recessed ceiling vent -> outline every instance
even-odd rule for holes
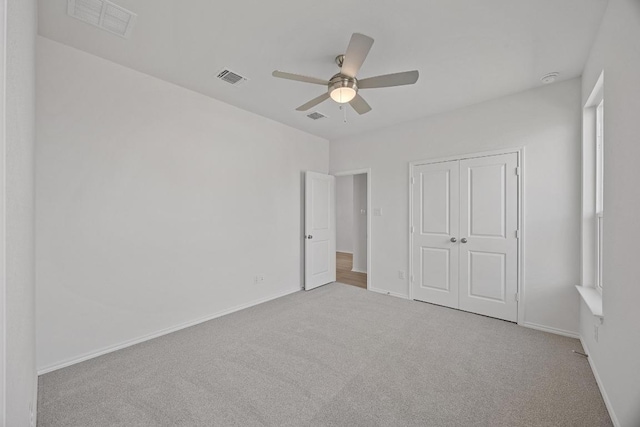
[[[317,120],[322,119],[328,117],[323,114],[319,112],[315,111],[307,115],[307,117],[313,120]]]
[[[239,86],[248,80],[247,78],[240,75],[226,68],[222,70],[217,74],[217,78],[235,86]]]
[[[129,38],[133,29],[137,16],[136,14],[121,7],[107,0],[68,0],[68,14],[73,17],[125,38]]]

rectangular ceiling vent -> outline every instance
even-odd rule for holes
[[[68,0],[68,13],[70,16],[93,25],[124,38],[128,38],[131,34],[137,15],[107,0]]]
[[[236,73],[226,68],[224,68],[217,74],[217,78],[235,86],[239,86],[248,80],[247,78]]]
[[[313,120],[317,120],[322,119],[328,117],[323,114],[319,112],[316,111],[309,114],[306,116]]]

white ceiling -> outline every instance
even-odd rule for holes
[[[458,108],[539,86],[541,75],[554,71],[561,72],[559,81],[580,75],[606,6],[606,0],[420,0],[390,1],[352,0],[315,2],[300,0],[113,0],[117,4],[139,14],[131,39],[124,39],[67,16],[67,0],[39,0],[39,31],[41,35],[319,136],[329,139],[335,139]],[[328,119],[313,121],[294,108],[322,93],[324,87],[273,78],[270,73],[276,69],[328,79],[338,71],[333,57],[344,52],[353,32],[361,32],[374,38],[375,42],[358,78],[415,69],[420,71],[420,80],[413,86],[364,90],[360,92],[374,110],[360,117],[349,106],[346,124],[338,105],[329,100],[312,109],[328,115]],[[234,87],[214,77],[223,66],[250,78],[243,86]]]

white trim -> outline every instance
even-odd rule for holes
[[[340,253],[353,255],[353,252],[351,251],[340,250],[336,250],[337,253]]]
[[[336,172],[331,174],[336,177],[343,176],[349,176],[363,174],[367,174],[367,271],[363,271],[351,270],[358,272],[367,274],[367,290],[373,290],[372,285],[373,281],[372,276],[372,265],[371,261],[372,257],[372,242],[373,238],[372,229],[372,173],[371,168],[367,168],[363,169],[360,169]]]
[[[6,343],[6,227],[6,217],[5,213],[6,205],[6,132],[5,124],[6,120],[5,114],[6,110],[6,37],[7,21],[6,0],[0,0],[0,21],[2,25],[0,33],[0,291],[0,426],[5,426],[6,422]]]
[[[589,96],[583,107],[584,109],[597,106],[597,105],[604,96],[604,69],[600,74],[596,82],[593,87],[592,91]]]
[[[375,288],[369,288],[370,291],[386,295],[404,299],[410,299],[408,295],[403,294],[385,290],[383,290]]]
[[[414,167],[418,165],[414,162],[409,162],[408,175],[408,201],[409,199],[408,226],[409,235],[408,244],[408,268],[407,272],[408,286],[408,299],[413,301],[413,259],[412,261],[413,253],[413,236],[414,232],[413,223],[413,201]]]
[[[408,222],[409,227],[408,269],[408,299],[413,300],[413,236],[414,232],[413,223],[413,199],[414,169],[418,164],[418,162],[409,162],[408,191],[409,209]]]
[[[435,158],[409,162],[408,190],[409,202],[409,226],[413,225],[413,204],[411,180],[413,176],[414,168],[419,165],[491,156],[516,153],[517,155],[517,166],[519,171],[518,178],[518,198],[517,202],[518,208],[517,217],[518,230],[519,230],[517,263],[518,273],[518,281],[517,285],[518,299],[517,303],[518,317],[518,325],[524,325],[525,323],[525,266],[524,260],[525,240],[525,202],[524,185],[526,173],[525,166],[525,147],[517,147],[515,148],[505,148],[487,151]],[[409,270],[408,278],[413,274],[413,233],[409,232]],[[412,284],[409,280],[409,285],[408,298],[413,300],[412,289]]]
[[[580,338],[579,333],[561,329],[552,327],[545,326],[529,322],[526,322],[520,325],[528,328],[550,333],[577,339]]]
[[[585,303],[588,307],[593,315],[598,318],[603,319],[603,310],[602,295],[600,291],[596,288],[588,286],[583,286],[577,285],[576,288],[580,294]]]
[[[173,327],[168,328],[111,346],[106,347],[92,352],[86,353],[78,357],[61,362],[42,368],[38,370],[38,375],[42,375],[57,370],[122,349],[165,335],[229,314],[254,306],[301,291],[297,286],[295,289],[284,291],[268,297],[256,300],[243,304],[194,320],[183,323]]]
[[[602,396],[612,422],[615,427],[620,427],[621,425],[616,416],[614,410],[613,412],[613,407],[604,387],[601,379],[599,375],[592,357],[591,358],[590,352],[585,342],[581,335],[579,338],[582,346],[585,352],[589,356],[587,359],[594,376],[599,389]]]
[[[368,272],[364,271],[358,269],[352,268],[351,272],[352,271],[353,272],[367,274],[367,273]]]
[[[342,176],[348,176],[362,174],[368,174],[371,172],[371,168],[366,168],[364,169],[359,169],[344,171],[332,173],[332,175],[337,176],[335,177]]]
[[[518,281],[518,324],[523,325],[525,321],[526,304],[525,303],[526,296],[525,285],[525,234],[525,204],[526,196],[524,191],[525,187],[525,179],[526,175],[525,166],[525,147],[521,147],[518,151],[518,166],[519,170],[518,183],[518,228],[519,232],[518,251]]]
[[[416,166],[435,163],[439,163],[451,161],[461,160],[484,157],[500,155],[505,154],[516,153],[520,153],[525,149],[522,147],[516,147],[514,148],[506,148],[484,151],[472,153],[465,153],[443,157],[431,158],[424,159],[410,162],[410,166],[414,167]]]

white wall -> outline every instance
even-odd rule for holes
[[[581,337],[589,352],[592,365],[597,373],[612,416],[619,426],[640,426],[640,289],[638,275],[637,245],[640,240],[640,200],[638,189],[640,178],[638,164],[640,157],[640,121],[637,116],[640,110],[640,3],[636,0],[610,0],[602,25],[583,74],[582,98],[585,103],[601,71],[604,70],[605,123],[604,128],[605,157],[604,236],[603,301],[604,323],[599,329],[597,343],[594,334],[595,320],[586,305],[582,303],[580,322]]]
[[[30,425],[30,411],[33,407],[35,424],[35,405],[37,390],[37,381],[35,361],[35,298],[34,235],[34,154],[35,132],[35,64],[36,2],[31,0],[7,0],[6,7],[5,49],[5,81],[4,142],[0,156],[3,168],[0,180],[2,187],[0,204],[2,209],[0,218],[3,227],[0,231],[1,245],[4,251],[1,269],[5,295],[1,296],[5,311],[4,371],[0,374],[5,385],[2,417],[0,424],[14,427],[26,427]]]
[[[382,209],[382,216],[373,216],[371,266],[375,289],[402,295],[408,295],[408,281],[398,279],[398,270],[408,271],[408,165],[410,161],[484,151],[506,147],[526,147],[525,189],[526,285],[525,319],[527,323],[574,334],[578,332],[579,303],[576,298],[574,286],[579,282],[580,254],[580,183],[581,79],[573,79],[443,114],[387,128],[377,132],[331,142],[331,171],[372,168],[372,207]]]
[[[358,272],[367,273],[367,174],[358,174],[353,176],[353,265],[352,270]]]
[[[336,179],[336,241],[336,251],[340,252],[353,253],[353,175],[337,176]]]
[[[301,202],[303,170],[328,172],[328,141],[302,132],[44,38],[38,39],[37,225],[37,362],[41,370],[150,334],[246,304],[301,289],[302,206]],[[254,275],[264,275],[265,282],[254,285]]]

